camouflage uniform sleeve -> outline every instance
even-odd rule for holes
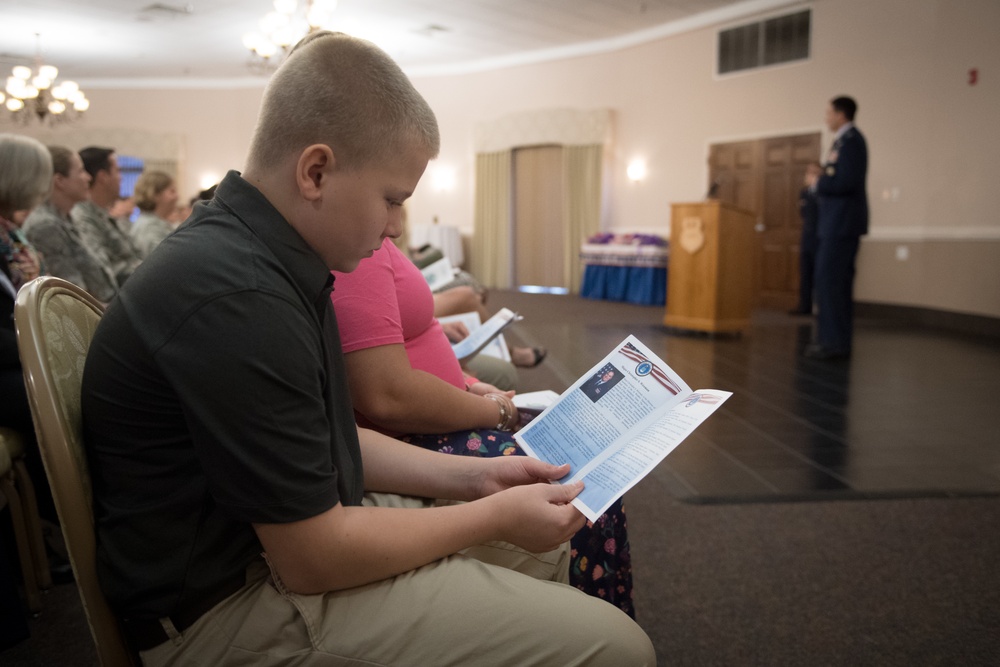
[[[79,258],[80,268],[88,291],[100,301],[107,303],[117,294],[117,281],[112,274],[81,242],[79,248]]]
[[[62,227],[56,221],[44,220],[25,227],[25,232],[28,240],[41,255],[48,273],[82,286],[83,282],[82,276],[70,251],[69,236]]]
[[[156,219],[148,218],[135,226],[132,233],[132,238],[142,257],[148,257],[151,252],[173,231],[166,223]]]
[[[100,263],[83,244],[79,237],[70,232],[74,229],[55,220],[45,219],[31,226],[27,231],[28,240],[43,257],[47,269],[50,274],[67,280],[85,289],[100,301],[107,302],[116,295],[117,289],[113,281]]]
[[[78,205],[71,211],[71,217],[75,226],[79,233],[83,242],[92,253],[100,258],[105,247],[105,242],[104,235],[99,227],[99,221],[95,219],[92,210],[88,207],[82,205]]]
[[[91,206],[78,205],[72,212],[73,221],[82,238],[84,244],[99,261],[114,275],[122,274],[126,276],[132,273],[140,261],[138,253],[129,236],[121,231],[113,219]]]

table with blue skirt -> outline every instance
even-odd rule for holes
[[[620,301],[634,304],[664,306],[666,299],[667,269],[669,251],[667,246],[610,244],[584,244],[581,248],[580,257],[585,266],[580,295],[586,298]]]

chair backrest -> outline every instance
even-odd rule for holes
[[[96,542],[90,480],[82,437],[81,388],[85,357],[103,311],[102,305],[84,290],[71,283],[55,277],[41,277],[30,282],[19,291],[15,306],[15,323],[27,390],[39,445],[79,591],[101,663],[106,667],[116,667],[136,664],[119,625],[99,586],[96,570]]]

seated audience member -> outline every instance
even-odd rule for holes
[[[456,455],[494,457],[523,453],[510,434],[519,425],[520,415],[511,400],[513,392],[501,392],[487,383],[468,383],[440,324],[434,317],[432,293],[416,266],[387,238],[376,252],[350,273],[335,273],[337,287],[332,296],[346,361],[347,375],[359,423],[392,435],[404,434],[402,439],[418,446]],[[573,553],[569,581],[578,588],[608,601],[633,615],[631,569],[625,516],[620,501],[594,525],[585,527],[572,539]]]
[[[569,470],[523,457],[487,459],[443,456],[355,426],[332,301],[333,271],[349,272],[398,229],[398,206],[411,195],[440,142],[433,112],[394,62],[374,45],[339,33],[316,31],[300,41],[268,81],[243,174],[229,171],[211,202],[197,206],[189,220],[165,240],[125,285],[100,322],[86,361],[81,405],[94,493],[98,569],[102,588],[145,666],[185,664],[590,665],[654,664],[655,656],[648,638],[626,614],[567,585],[568,539],[585,521],[569,502],[583,487],[548,484]],[[469,618],[497,618],[487,629],[469,631]]]
[[[491,315],[485,307],[485,293],[470,285],[460,285],[434,293],[434,317],[443,317],[468,312],[478,312],[482,321],[486,321]],[[515,366],[527,368],[535,367],[543,361],[547,353],[543,348],[538,348],[509,346],[509,350],[512,362]]]
[[[199,202],[205,202],[210,201],[214,198],[218,185],[216,184],[200,191],[191,199],[189,203],[192,208]]]
[[[201,190],[195,196],[191,197],[186,205],[177,205],[175,209],[176,213],[174,218],[170,221],[174,228],[178,227],[181,224],[190,216],[196,204],[209,201],[213,198],[217,185],[212,185],[211,187]]]
[[[0,134],[0,398],[0,426],[18,431],[25,444],[25,462],[34,487],[40,515],[57,530],[58,519],[38,448],[20,360],[13,315],[17,292],[27,283],[45,272],[39,255],[21,233],[20,226],[28,215],[48,194],[52,181],[52,158],[45,146],[31,138],[9,134]],[[49,563],[54,581],[59,582],[71,581],[71,569],[67,561],[50,552]],[[0,644],[4,634],[0,628]]]
[[[9,134],[0,134],[0,312],[0,396],[0,426],[12,428],[33,439],[34,432],[18,349],[13,316],[16,295],[22,286],[40,275],[41,269],[38,254],[20,233],[21,224],[27,216],[47,195],[52,181],[52,158],[43,145],[31,138]]]
[[[494,386],[503,391],[517,391],[519,379],[517,368],[510,362],[504,359],[484,353],[479,353],[461,363],[463,371],[472,377]],[[469,335],[469,331],[463,327],[454,327],[452,323],[447,326],[443,326],[448,340],[452,342],[459,342]]]
[[[518,387],[519,378],[517,369],[511,362],[499,357],[484,353],[479,353],[460,362],[463,372],[470,376],[504,391],[515,391]],[[440,322],[443,331],[450,343],[458,343],[470,335],[470,331],[464,323],[460,321]]]
[[[409,238],[404,225],[404,236],[394,240],[394,244],[401,250],[421,269],[425,268],[444,256],[442,251],[428,244],[416,247],[410,245]],[[473,287],[477,293],[481,294],[485,303],[486,288],[470,273],[462,269],[453,267],[455,274],[453,280],[437,286],[432,291],[436,293],[461,285],[465,285]]]
[[[187,219],[191,214],[196,204],[203,201],[210,201],[214,196],[216,185],[214,185],[209,188],[199,191],[199,193],[189,199],[186,204],[176,203],[173,216],[168,220],[175,229]]]
[[[81,287],[102,302],[109,302],[117,292],[117,280],[84,243],[69,214],[75,204],[88,199],[90,178],[79,155],[70,149],[51,145],[48,149],[51,155],[54,172],[51,192],[48,199],[37,207],[28,217],[23,228],[26,237],[41,254],[49,274],[63,278]]]
[[[121,177],[114,149],[90,146],[79,151],[85,169],[91,178],[89,198],[76,204],[71,211],[71,217],[83,241],[93,255],[99,259],[116,279],[120,287],[142,261],[128,233],[131,223],[125,228],[119,221],[121,214],[118,209]],[[131,205],[124,213],[127,223],[127,216],[131,210]]]
[[[135,202],[140,212],[133,225],[131,235],[141,257],[145,258],[175,229],[169,218],[174,216],[177,202],[179,198],[174,179],[162,171],[152,170],[143,172],[137,180],[134,192]]]
[[[487,291],[469,272],[458,270],[454,280],[433,290],[435,303],[435,318],[471,312],[477,312],[484,323],[491,315],[485,307]],[[508,350],[511,357],[511,362],[480,354],[467,362],[467,367],[474,375],[500,387],[514,389],[517,383],[517,371],[509,365],[528,368],[536,366],[544,360],[547,351],[541,348],[519,347],[510,346]],[[403,213],[403,231],[399,238],[393,240],[394,245],[422,269],[442,257],[441,251],[428,246],[421,248],[410,247],[406,208]],[[451,342],[458,342],[453,336],[451,331],[446,331]]]
[[[131,231],[132,223],[130,218],[135,209],[134,197],[130,196],[126,197],[118,197],[109,211],[111,216],[117,224],[119,228],[127,234]]]

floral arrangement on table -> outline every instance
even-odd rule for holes
[[[608,232],[603,232],[590,236],[587,241],[590,244],[603,244],[651,246],[667,246],[667,240],[659,235],[652,234],[636,233],[616,234]]]

